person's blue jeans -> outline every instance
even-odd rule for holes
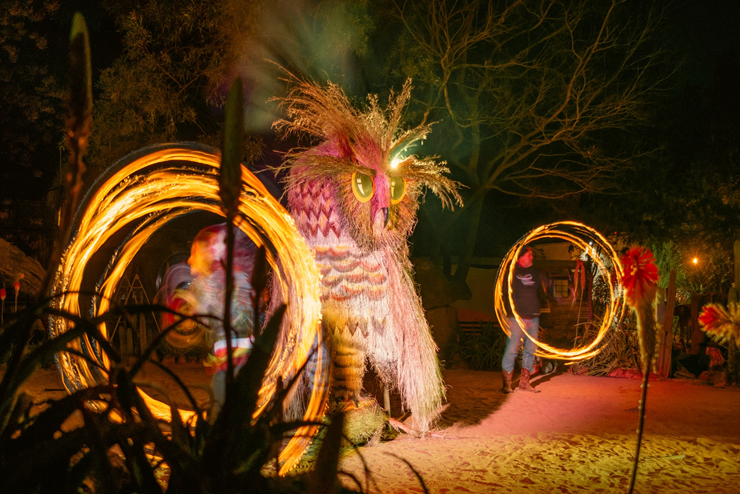
[[[523,330],[514,317],[508,317],[510,334],[506,341],[506,346],[502,361],[502,369],[507,372],[512,372],[521,344],[521,340],[524,339],[524,349],[522,361],[522,367],[532,372],[534,361],[534,355],[536,348],[536,344],[525,335]],[[522,319],[528,334],[536,341],[538,337],[539,322],[539,318],[533,318],[531,319]]]

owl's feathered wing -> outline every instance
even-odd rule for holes
[[[437,347],[432,337],[429,326],[423,312],[421,300],[416,291],[411,275],[412,271],[407,251],[403,257],[394,252],[387,255],[397,262],[389,262],[392,292],[390,298],[391,308],[391,326],[400,330],[396,332],[398,355],[396,362],[397,386],[406,408],[412,411],[417,425],[422,431],[426,431],[434,424],[445,396],[444,386],[437,358]]]

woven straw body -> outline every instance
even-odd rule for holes
[[[320,86],[302,82],[282,101],[288,118],[276,123],[276,128],[318,141],[314,147],[291,150],[282,168],[288,170],[287,189],[289,207],[299,230],[315,253],[315,259],[322,275],[322,313],[324,333],[332,353],[332,394],[339,401],[358,401],[367,364],[371,366],[389,387],[398,389],[405,408],[411,411],[419,428],[426,431],[433,423],[445,397],[434,343],[412,278],[407,239],[415,225],[419,197],[426,188],[439,196],[445,206],[460,201],[456,183],[445,177],[446,166],[431,159],[419,159],[409,151],[428,135],[429,126],[425,124],[409,130],[399,130],[400,119],[411,88],[408,82],[400,94],[392,94],[386,109],[381,109],[376,97],[370,96],[365,111],[355,109],[336,85]]]

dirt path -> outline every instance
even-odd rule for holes
[[[373,476],[371,491],[389,494],[423,492],[415,475],[400,458],[407,460],[420,473],[430,493],[491,492],[563,493],[626,492],[636,440],[640,383],[636,380],[579,376],[564,374],[540,377],[535,384],[542,392],[537,394],[519,392],[509,395],[500,394],[501,379],[498,373],[467,371],[446,371],[449,404],[440,421],[441,437],[414,439],[407,436],[378,446],[362,448],[361,453]],[[645,432],[636,493],[740,493],[740,388],[717,389],[691,381],[650,382]],[[359,457],[344,459],[343,468],[353,473],[365,485],[366,481]]]
[[[500,393],[501,379],[499,373],[454,370],[444,372],[448,390],[448,404],[439,423],[439,437],[418,439],[403,435],[391,442],[361,449],[362,456],[372,473],[369,492],[391,494],[423,492],[415,475],[402,459],[406,460],[420,473],[430,493],[498,492],[505,493],[559,493],[626,492],[636,439],[640,382],[633,379],[601,378],[561,374],[537,377],[533,383],[542,392],[537,394],[518,392],[505,396]],[[650,383],[644,441],[636,493],[740,493],[740,388],[714,388],[696,381],[670,380]],[[40,370],[24,388],[39,400],[64,396],[55,369]],[[342,468],[356,476],[365,487],[367,481],[359,455],[343,459]],[[197,364],[185,364],[177,372],[188,381],[207,381]]]

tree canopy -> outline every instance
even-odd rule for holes
[[[97,173],[128,152],[149,144],[174,141],[198,141],[217,146],[219,141],[224,100],[232,79],[234,67],[253,28],[256,11],[256,3],[245,0],[215,2],[180,0],[164,2],[159,0],[106,1],[105,6],[114,17],[123,39],[123,55],[103,71],[98,86],[101,95],[96,103],[94,131],[91,146],[90,167]],[[253,141],[245,140],[245,148],[256,153]]]
[[[102,12],[114,19],[118,31],[112,44],[121,43],[121,55],[111,62],[95,60],[96,47],[107,41],[93,38],[95,105],[93,136],[87,160],[92,176],[129,152],[150,143],[189,139],[217,145],[221,129],[223,99],[235,74],[244,76],[251,132],[264,133],[278,116],[262,103],[286,90],[284,78],[296,77],[337,82],[360,105],[368,93],[385,94],[413,78],[413,101],[406,115],[407,123],[437,122],[419,154],[439,155],[464,185],[465,207],[446,214],[431,197],[422,208],[416,254],[436,254],[440,250],[462,254],[457,276],[463,279],[474,252],[491,254],[481,232],[491,233],[492,217],[511,217],[504,208],[513,203],[557,212],[541,220],[577,218],[606,231],[629,232],[633,239],[673,242],[689,249],[726,248],[739,233],[734,220],[740,200],[737,194],[737,96],[733,86],[737,76],[737,54],[717,57],[712,85],[676,84],[676,53],[694,49],[697,59],[709,42],[692,37],[681,44],[687,28],[711,31],[689,15],[682,29],[672,31],[665,12],[650,2],[535,0],[386,0],[350,2],[331,0],[220,1],[104,0]],[[3,103],[2,188],[11,195],[21,188],[14,183],[33,183],[42,192],[57,168],[62,125],[60,79],[46,40],[50,16],[86,2],[69,0],[62,8],[53,0],[9,1],[0,18],[0,98]],[[255,156],[259,150],[255,137],[244,140],[248,156]]]
[[[637,162],[635,168],[621,177],[618,186],[624,193],[612,196],[587,195],[575,200],[558,203],[559,214],[568,217],[578,217],[602,230],[619,236],[624,242],[651,245],[662,257],[673,260],[665,266],[680,267],[686,274],[683,284],[692,292],[701,292],[709,290],[727,291],[731,282],[733,242],[740,237],[740,226],[737,221],[740,211],[740,98],[737,93],[736,82],[740,74],[740,54],[723,48],[714,61],[714,70],[701,81],[693,79],[675,90],[666,101],[650,133],[654,141],[660,145],[659,151]]]
[[[518,197],[558,199],[585,192],[601,193],[614,190],[616,176],[646,152],[632,133],[650,120],[653,98],[671,72],[665,47],[655,42],[663,12],[628,2],[558,2],[539,0],[507,2],[461,1],[410,1],[392,4],[400,31],[387,66],[390,77],[414,77],[415,112],[430,121],[437,121],[430,142],[431,150],[447,160],[456,178],[469,187],[464,207],[435,221],[437,234],[443,243],[452,238],[463,238],[462,259],[455,275],[464,280],[474,249],[485,197],[495,191]]]
[[[4,198],[42,198],[54,175],[58,159],[47,159],[58,155],[57,149],[63,138],[62,83],[50,68],[49,44],[44,23],[59,7],[58,2],[52,0],[16,1],[5,1],[0,12],[0,115],[0,127],[4,130],[0,134],[0,195]]]

